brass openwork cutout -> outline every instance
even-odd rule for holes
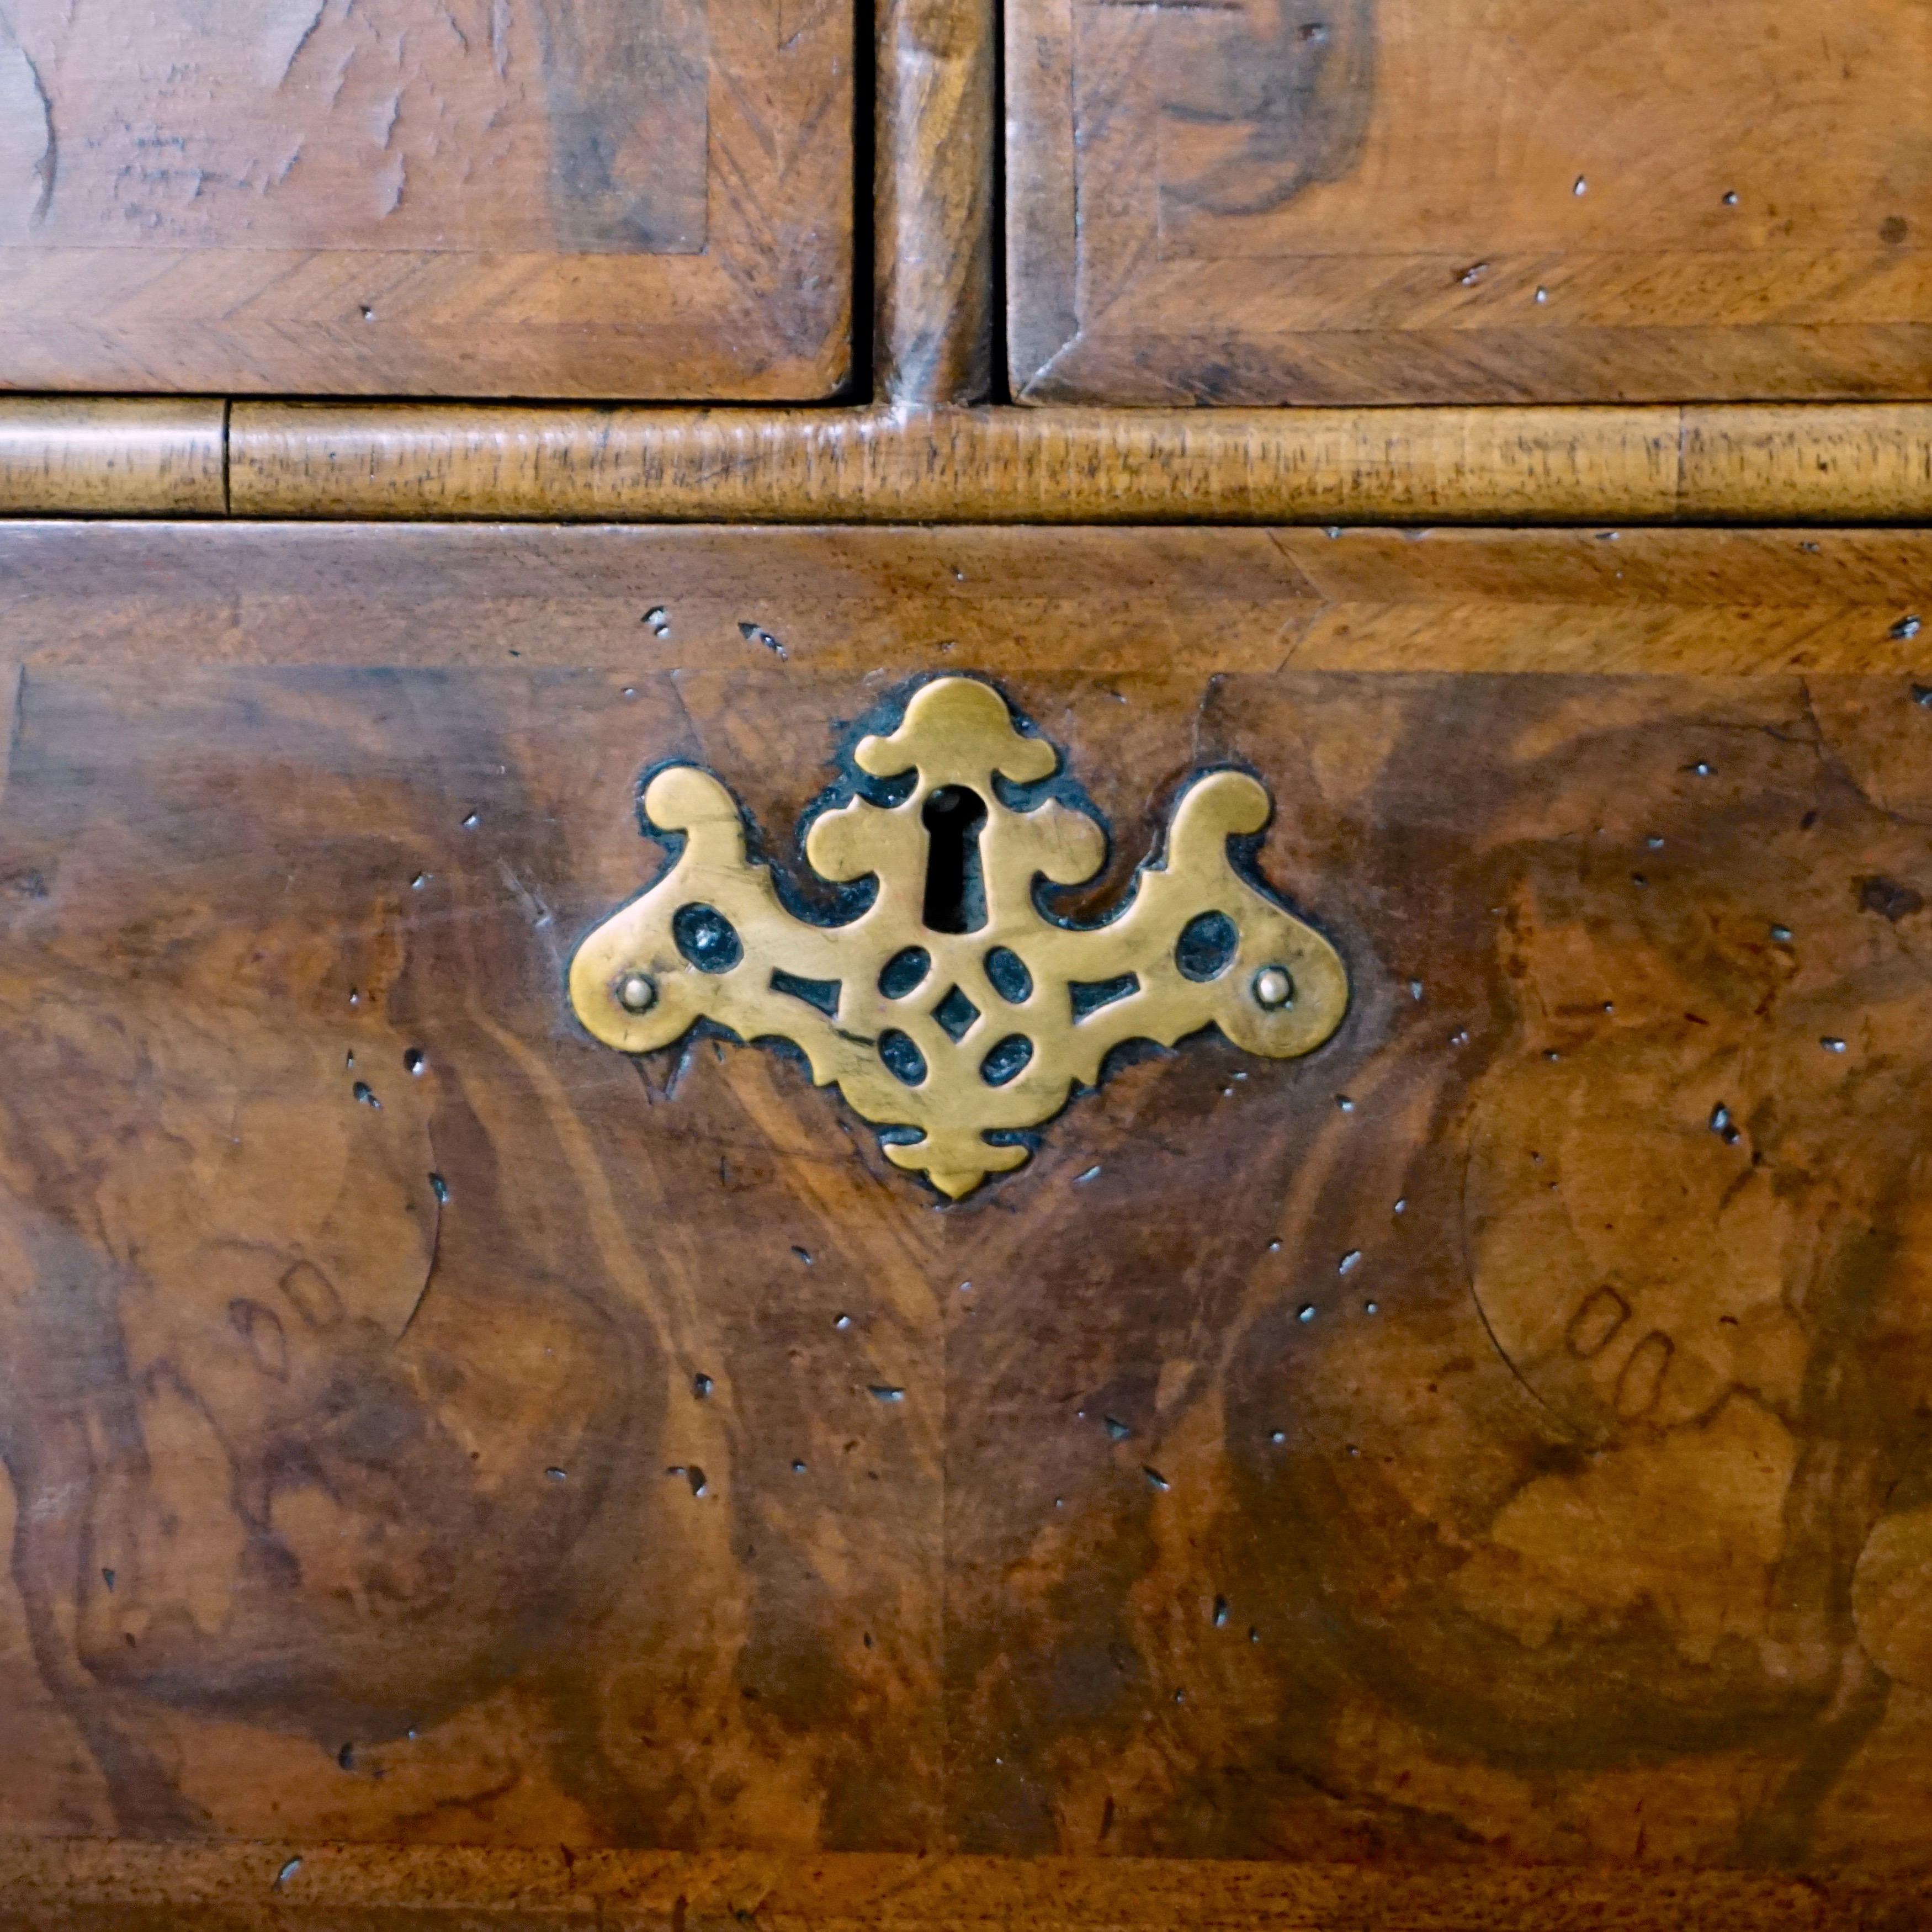
[[[955,1198],[1029,1157],[1020,1136],[1058,1114],[1078,1085],[1096,1084],[1112,1048],[1142,1038],[1169,1046],[1211,1024],[1246,1052],[1279,1059],[1306,1054],[1333,1035],[1347,1008],[1347,974],[1334,947],[1242,876],[1229,859],[1229,838],[1261,830],[1272,810],[1268,792],[1252,776],[1223,769],[1196,778],[1176,804],[1162,856],[1143,866],[1122,908],[1097,927],[1064,926],[1040,909],[1037,886],[1089,881],[1105,862],[1106,835],[1091,814],[1050,797],[1025,809],[1001,792],[1051,778],[1060,760],[1049,742],[1021,731],[1000,694],[970,678],[946,677],[920,688],[892,735],[864,737],[853,760],[872,779],[914,781],[896,803],[856,798],[814,819],[805,839],[807,861],[826,880],[878,882],[869,907],[842,924],[814,924],[784,908],[769,867],[748,859],[741,808],[719,779],[689,764],[658,770],[641,800],[650,825],[685,839],[674,863],[656,885],[592,931],[572,959],[568,986],[574,1011],[597,1040],[632,1054],[669,1046],[706,1018],[748,1041],[778,1036],[802,1050],[816,1084],[834,1084],[861,1116],[884,1130],[887,1157]]]

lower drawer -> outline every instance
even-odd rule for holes
[[[1932,1854],[1932,1204],[1922,1082],[1932,1070],[1932,695],[1913,680],[1932,537],[1905,533],[646,530],[11,525],[0,530],[0,654],[13,716],[0,802],[0,1500],[14,1556],[0,1599],[0,1862],[20,1897],[118,1898],[130,1868],[82,1839],[218,1840],[263,1899],[327,1901],[324,1840],[359,1846],[356,1870],[461,1844],[484,1862],[411,1866],[451,1906],[493,1858],[633,1851],[1028,1854],[1334,1862],[1476,1878],[1556,1862],[1630,1884],[1686,1867],[1909,1874]],[[1402,1892],[1400,1923],[1444,1923],[1454,1886]]]

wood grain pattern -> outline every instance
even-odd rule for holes
[[[354,409],[263,404],[237,407],[231,423],[231,482],[236,512],[247,515],[624,517],[649,518],[1093,522],[1468,517],[1510,521],[1668,516],[1675,499],[1678,425],[1672,412],[1622,411],[1577,422],[1574,413],[1338,416],[896,410],[800,412]]]
[[[0,1815],[10,1922],[100,1923],[145,1900],[152,1922],[401,1922],[429,1903],[518,1923],[1154,1923],[1429,1925],[1910,1924],[1928,1869],[1922,1111],[1932,748],[1916,616],[1932,553],[1927,532],[521,530],[14,524],[0,530],[14,721],[0,807],[0,1456],[13,1558],[0,1598]],[[1108,868],[1075,914],[1112,902],[1187,772],[1230,764],[1265,775],[1280,806],[1256,863],[1348,959],[1354,1000],[1336,1039],[1301,1061],[1256,1063],[1208,1036],[1117,1066],[1020,1171],[944,1208],[777,1055],[718,1040],[629,1065],[569,1022],[562,962],[653,863],[633,815],[639,773],[676,755],[726,778],[783,866],[841,739],[931,670],[992,675],[1052,741],[1114,834]]]
[[[1922,519],[1928,513],[1924,491],[1932,482],[1932,408],[1907,405],[1864,405],[1821,410],[1690,408],[1684,412],[1678,506],[1686,519],[1784,520],[1804,504],[1830,499],[1844,520]]]
[[[1823,21],[1800,0],[1757,0],[1718,8],[1598,0],[1274,0],[1221,8],[1100,0],[1015,0],[1006,16],[1010,326],[1012,392],[1030,401],[1230,404],[1602,401],[1924,398],[1932,388],[1932,292],[1922,214],[1932,194],[1932,24],[1914,0],[1856,0]]]
[[[226,512],[226,405],[211,399],[76,398],[0,398],[0,512],[8,514],[86,513],[116,515],[218,516]]]
[[[859,677],[975,667],[998,676],[1054,664],[1077,635],[1082,666],[1096,677],[1156,664],[1203,680],[1218,671],[1802,674],[1917,675],[1932,532],[1918,531],[1268,529],[746,528],[160,524],[114,529],[50,522],[0,526],[0,588],[9,621],[8,652],[31,676],[68,667],[286,662],[294,639],[324,638],[328,662],[370,668],[405,662],[458,670],[746,671],[771,662]]]
[[[841,0],[659,0],[253,1],[219,8],[116,4],[80,17],[57,0],[17,0],[0,16],[0,378],[5,387],[298,393],[813,398],[836,388],[849,364],[852,169],[851,9]]]
[[[671,412],[238,405],[232,416],[231,465],[236,512],[262,516],[1087,523],[1337,521],[1905,521],[1932,515],[1932,410],[1922,406],[1258,411],[1046,410]]]
[[[910,404],[975,404],[987,400],[992,384],[998,23],[994,0],[883,0],[876,9],[874,393],[879,400]]]
[[[278,1932],[287,1927],[470,1925],[662,1932],[678,1924],[721,1932],[749,1924],[769,1932],[970,1932],[993,1922],[1081,1932],[1106,1928],[1254,1927],[1268,1932],[1463,1932],[1500,1925],[1539,1932],[1642,1932],[1691,1925],[1706,1932],[1904,1932],[1928,1907],[1923,1881],[1712,1871],[1442,1867],[1422,1873],[1365,1865],[1162,1858],[914,1857],[860,1854],[652,1853],[293,1843],[188,1846],[70,1840],[0,1844],[0,1925],[13,1932],[94,1932],[94,1928],[196,1927],[219,1932]]]

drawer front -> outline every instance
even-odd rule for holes
[[[12,528],[2,533],[13,723],[0,812],[0,1432],[13,1567],[0,1592],[0,1825],[7,1832],[556,1845],[1726,1865],[1817,1862],[1864,1875],[1923,1856],[1932,1658],[1924,1177],[1932,717],[1912,671],[1928,541],[1902,534]],[[988,1050],[1012,1034],[1033,1059],[1004,1078]]]
[[[0,25],[0,386],[252,393],[814,398],[836,389],[849,366],[853,170],[850,7],[794,8],[776,0],[474,0],[190,6],[110,0],[82,16],[58,4],[14,6]]]
[[[1097,0],[1012,0],[1007,17],[1013,390],[1032,401],[1325,403],[1670,400],[1924,397],[1932,386],[1932,293],[1924,246],[1932,111],[1932,22],[1912,0],[1857,0],[1820,20],[1801,0],[1631,6],[1616,0],[1297,0],[1222,8]]]

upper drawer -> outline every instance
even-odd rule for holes
[[[835,390],[849,367],[853,174],[850,0],[16,0],[0,21],[0,387],[334,394],[815,398]]]
[[[1912,0],[1844,0],[1822,13],[1805,0],[1264,0],[1223,6],[1093,0],[1009,0],[1012,381],[1025,400],[1352,404],[1906,397],[1932,393],[1932,277],[1923,246],[1932,197],[1932,11]]]

